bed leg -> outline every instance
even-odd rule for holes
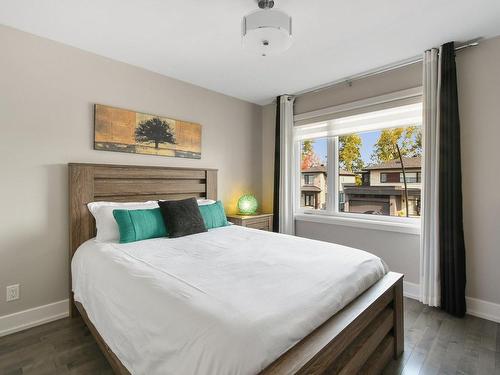
[[[394,334],[394,359],[396,359],[403,353],[404,349],[404,319],[403,296],[403,278],[401,278],[394,286],[393,290],[394,292],[393,306],[394,310],[394,326],[393,330]]]
[[[80,313],[77,307],[76,306],[74,299],[73,292],[70,292],[69,305],[69,314],[70,318],[75,318],[80,316]]]

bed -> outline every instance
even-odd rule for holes
[[[139,201],[193,197],[216,199],[218,171],[211,169],[197,169],[84,164],[69,164],[70,199],[70,257],[75,275],[70,275],[72,316],[81,315],[116,373],[172,373],[176,366],[183,366],[187,373],[257,373],[268,374],[379,373],[391,358],[399,356],[403,349],[402,274],[387,272],[379,259],[367,253],[336,245],[233,226],[221,228],[180,239],[154,239],[125,245],[96,243],[93,219],[85,204],[92,201]],[[190,331],[203,333],[197,340],[183,341]],[[147,360],[130,362],[141,349],[145,351]],[[147,345],[160,339],[165,351],[165,364],[157,345]],[[202,367],[189,367],[189,359]],[[201,349],[186,348],[195,342]],[[324,277],[333,269],[332,276]],[[178,327],[171,323],[177,319]]]

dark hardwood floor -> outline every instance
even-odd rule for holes
[[[420,374],[424,375],[441,374],[500,374],[500,324],[467,315],[464,319],[455,318],[435,308],[427,307],[417,301],[405,298],[405,350],[402,356],[396,361],[392,361],[385,370],[383,374]]]
[[[464,319],[456,319],[436,309],[426,307],[414,300],[405,299],[405,351],[401,358],[390,363],[383,374],[500,374],[500,324],[469,316]],[[112,374],[111,370],[82,320],[68,318],[0,338],[0,374]]]

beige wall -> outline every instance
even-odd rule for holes
[[[263,107],[262,112],[262,207],[265,212],[273,212],[273,195],[274,173],[274,149],[275,145],[274,141],[275,135],[276,107],[275,103]]]
[[[67,162],[92,162],[126,164],[219,168],[219,195],[229,211],[234,210],[237,196],[246,190],[261,195],[261,136],[262,108],[258,106],[150,72],[15,30],[0,26],[0,124],[0,200],[3,214],[0,229],[0,316],[68,298],[68,217]],[[198,160],[126,154],[93,150],[93,103],[99,103],[196,122],[202,124],[202,159]],[[5,286],[14,283],[21,283],[21,300],[5,303]]]
[[[467,295],[480,299],[500,304],[500,223],[500,196],[499,192],[500,182],[499,166],[500,160],[499,152],[500,132],[500,37],[481,42],[479,46],[463,51],[457,55],[458,82],[461,128],[464,224],[467,262]]]

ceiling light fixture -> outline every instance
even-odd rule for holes
[[[264,56],[273,55],[278,54],[288,49],[292,43],[292,18],[285,13],[281,11],[273,9],[274,1],[270,0],[258,0],[259,9],[243,17],[242,28],[242,38],[243,46],[250,52]]]

